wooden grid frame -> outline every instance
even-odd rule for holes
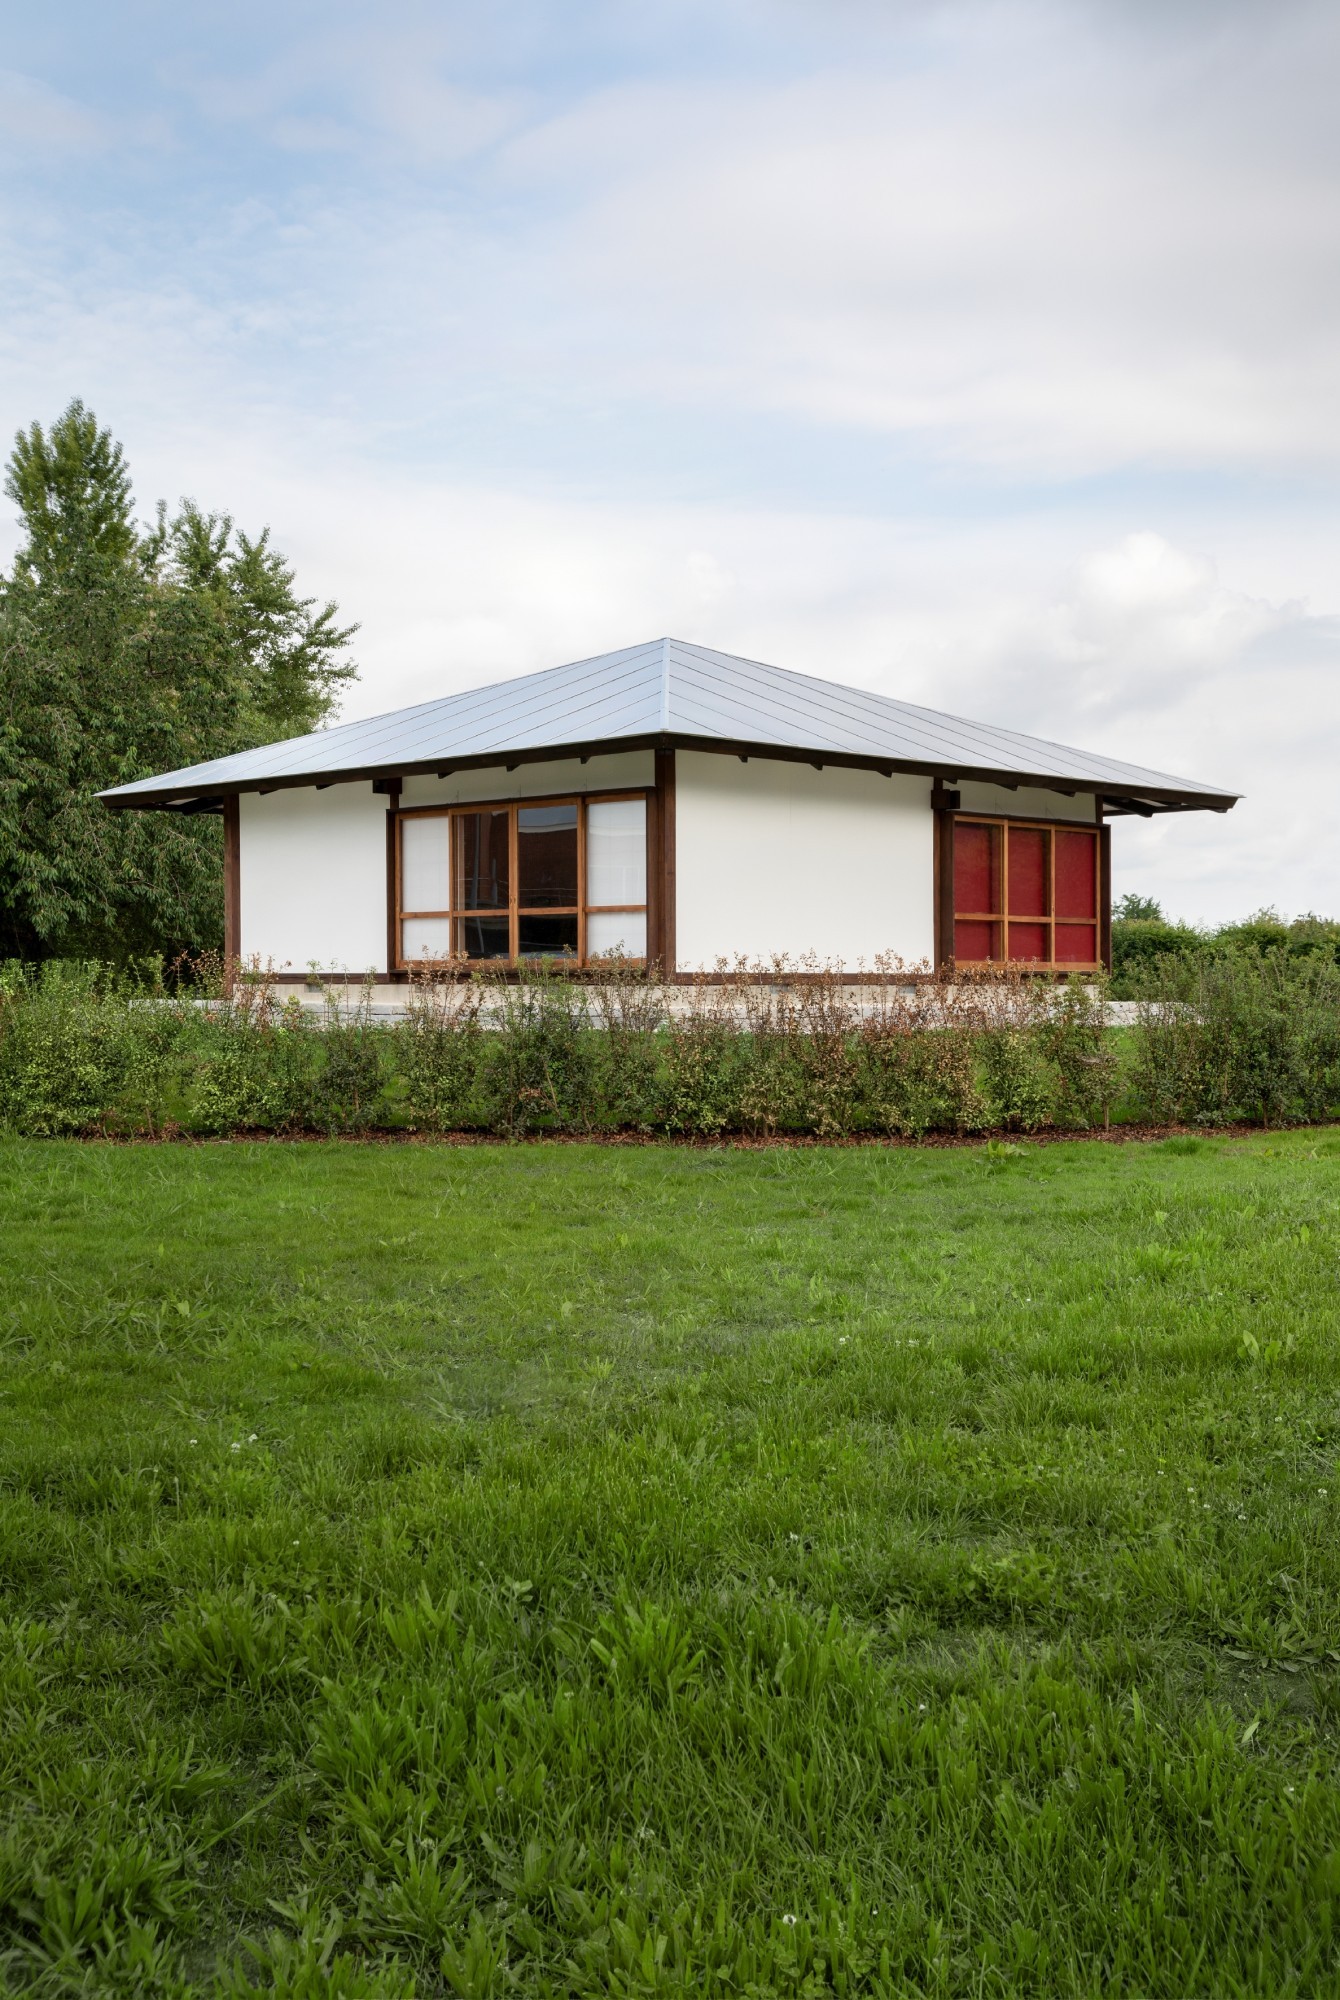
[[[457,802],[401,809],[395,813],[392,964],[401,973],[425,961],[405,958],[403,947],[403,924],[410,920],[446,920],[454,926],[467,918],[508,918],[509,948],[506,959],[471,961],[480,964],[515,964],[520,961],[519,938],[520,920],[525,916],[577,917],[578,941],[575,964],[587,966],[587,917],[612,914],[642,915],[649,928],[649,903],[598,905],[587,903],[587,816],[590,805],[637,799],[646,807],[646,877],[649,896],[652,884],[653,791],[646,787],[629,787],[622,790],[538,795],[529,797]],[[453,822],[477,813],[504,812],[508,813],[508,901],[505,911],[469,910],[455,907],[443,910],[406,910],[403,905],[403,823],[409,819],[444,818],[450,823],[448,866],[453,905],[457,899],[457,836]],[[528,808],[575,805],[578,854],[578,901],[574,906],[523,906],[519,900],[519,813]]]
[[[990,926],[1000,945],[987,960],[963,960],[963,964],[1011,964],[1045,973],[1098,973],[1106,967],[1110,955],[1108,907],[1109,860],[1108,829],[1099,821],[1027,819],[1011,814],[954,811],[938,814],[945,832],[937,847],[936,901],[941,962],[956,958],[956,925],[967,922]],[[994,862],[998,909],[984,912],[957,908],[954,833],[959,825],[981,825],[995,830],[998,836]],[[1093,842],[1093,918],[1059,918],[1056,912],[1056,834],[1069,832],[1087,834]],[[1009,844],[1012,833],[1046,834],[1045,913],[1030,912],[1012,916],[1009,907]],[[1009,950],[1011,922],[1041,927],[1047,933],[1048,951],[1045,957],[1010,959]],[[1097,955],[1087,960],[1056,958],[1056,934],[1058,927],[1090,930],[1097,946]]]

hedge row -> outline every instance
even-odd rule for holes
[[[95,967],[53,963],[34,971],[11,966],[0,980],[0,1123],[17,1133],[344,1133],[380,1130],[597,1133],[887,1135],[1089,1127],[1113,1114],[1162,1122],[1316,1119],[1340,1099],[1340,971],[1330,962],[1273,960],[1240,952],[1171,973],[1129,1036],[1108,1029],[1101,991],[998,974],[960,982],[888,986],[862,996],[823,974],[793,985],[742,977],[666,991],[617,966],[592,984],[544,971],[426,983],[409,988],[402,1020],[375,1020],[367,992],[351,1002],[328,989],[318,1010],[281,997],[267,978],[251,975],[213,996]]]

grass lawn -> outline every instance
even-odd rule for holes
[[[1340,1993],[1340,1477],[1340,1135],[945,1150],[0,1144],[0,1989],[54,1994],[529,1995],[1318,1995]]]

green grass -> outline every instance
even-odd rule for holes
[[[560,1994],[1312,1995],[1340,1993],[1340,1478],[1340,1137],[928,1150],[0,1145],[0,1952],[15,1993]]]

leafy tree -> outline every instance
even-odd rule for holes
[[[110,813],[94,796],[105,787],[319,727],[331,715],[340,686],[357,671],[345,656],[355,628],[340,628],[335,607],[299,597],[292,568],[263,533],[254,540],[237,531],[230,516],[205,514],[189,501],[170,519],[163,505],[147,532],[134,524],[130,478],[121,448],[78,400],[45,433],[38,423],[17,437],[4,488],[19,507],[26,536],[8,577],[0,577],[0,955],[124,957],[218,944],[222,933],[220,828],[212,817],[174,813]]]
[[[1128,892],[1119,899],[1113,909],[1113,918],[1117,921],[1128,921],[1161,923],[1166,921],[1160,904],[1155,899]]]

